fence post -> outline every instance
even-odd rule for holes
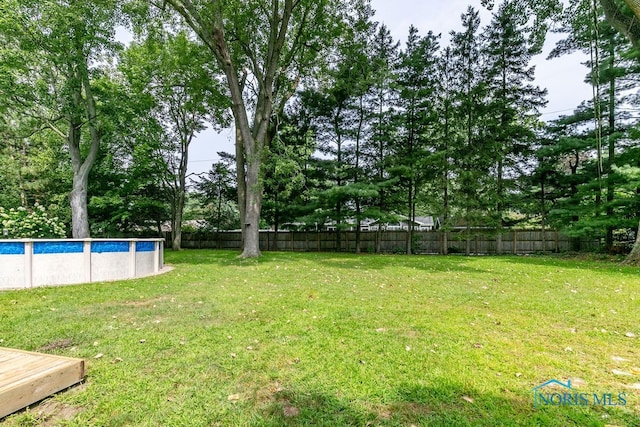
[[[136,241],[132,239],[129,243],[129,278],[135,278],[136,268]]]
[[[90,283],[92,274],[91,257],[91,247],[92,245],[91,240],[88,239],[84,241],[83,250],[85,270],[84,278],[86,283]]]
[[[24,241],[24,274],[25,280],[24,282],[25,288],[31,288],[33,285],[33,241]]]
[[[517,247],[517,230],[514,229],[513,232],[513,254],[516,255],[518,254]]]
[[[154,273],[158,273],[160,268],[160,254],[161,246],[162,246],[160,241],[155,241],[154,244],[153,265]]]

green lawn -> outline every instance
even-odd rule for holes
[[[168,274],[137,280],[0,293],[0,346],[85,358],[89,369],[85,383],[4,420],[3,425],[143,426],[281,426],[285,425],[364,426],[572,426],[640,426],[640,271],[608,262],[542,257],[458,257],[267,253],[259,260],[239,260],[234,252],[188,251],[166,254],[166,262],[176,268]],[[573,382],[575,393],[601,394],[623,395],[627,405],[534,406],[533,388],[550,379]]]

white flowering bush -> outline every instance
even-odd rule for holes
[[[0,238],[62,238],[66,237],[65,224],[57,217],[50,217],[45,207],[38,204],[37,203],[31,211],[23,207],[13,208],[6,210],[0,206],[0,228],[2,232]],[[4,234],[5,229],[8,234]]]

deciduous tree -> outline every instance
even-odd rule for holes
[[[240,194],[245,193],[242,201],[244,246],[242,257],[256,257],[260,255],[259,240],[259,228],[262,197],[261,167],[272,114],[282,109],[286,101],[293,93],[303,71],[307,72],[324,50],[332,41],[344,4],[335,0],[307,0],[207,1],[168,0],[157,5],[168,4],[181,15],[187,24],[207,47],[224,73],[231,98],[233,115],[239,142],[236,152],[238,164]],[[251,96],[244,97],[245,82],[251,86]]]
[[[115,28],[119,20],[118,3],[112,0],[100,0],[91,2],[72,0],[67,2],[24,0],[1,0],[0,9],[3,18],[0,22],[0,33],[7,49],[2,51],[2,62],[9,61],[10,66],[2,66],[10,75],[5,79],[14,84],[1,86],[2,96],[21,116],[36,118],[41,130],[53,131],[67,147],[73,171],[73,183],[69,196],[72,215],[72,237],[85,238],[90,235],[87,205],[87,194],[89,175],[97,157],[102,138],[102,129],[99,100],[94,95],[94,81],[100,70],[119,47],[114,40]]]

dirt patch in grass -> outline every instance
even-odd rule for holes
[[[297,416],[300,414],[300,410],[296,407],[292,405],[288,402],[284,402],[283,405],[283,414],[285,418],[289,418]]]
[[[397,402],[395,403],[370,406],[370,411],[382,422],[392,419],[408,421],[427,415],[434,413],[433,409],[430,405],[414,402]]]
[[[39,351],[46,352],[53,351],[61,349],[65,349],[71,347],[73,343],[73,339],[69,338],[59,339],[51,342],[39,348]]]
[[[166,301],[168,297],[164,296],[160,297],[158,297],[145,300],[133,301],[127,301],[120,304],[120,305],[124,306],[137,307],[143,307],[152,305],[156,303]]]
[[[44,427],[56,426],[68,421],[70,421],[80,412],[84,411],[84,407],[69,405],[65,403],[57,401],[53,399],[49,399],[41,402],[41,403],[31,409],[32,413],[36,414],[39,426]]]

